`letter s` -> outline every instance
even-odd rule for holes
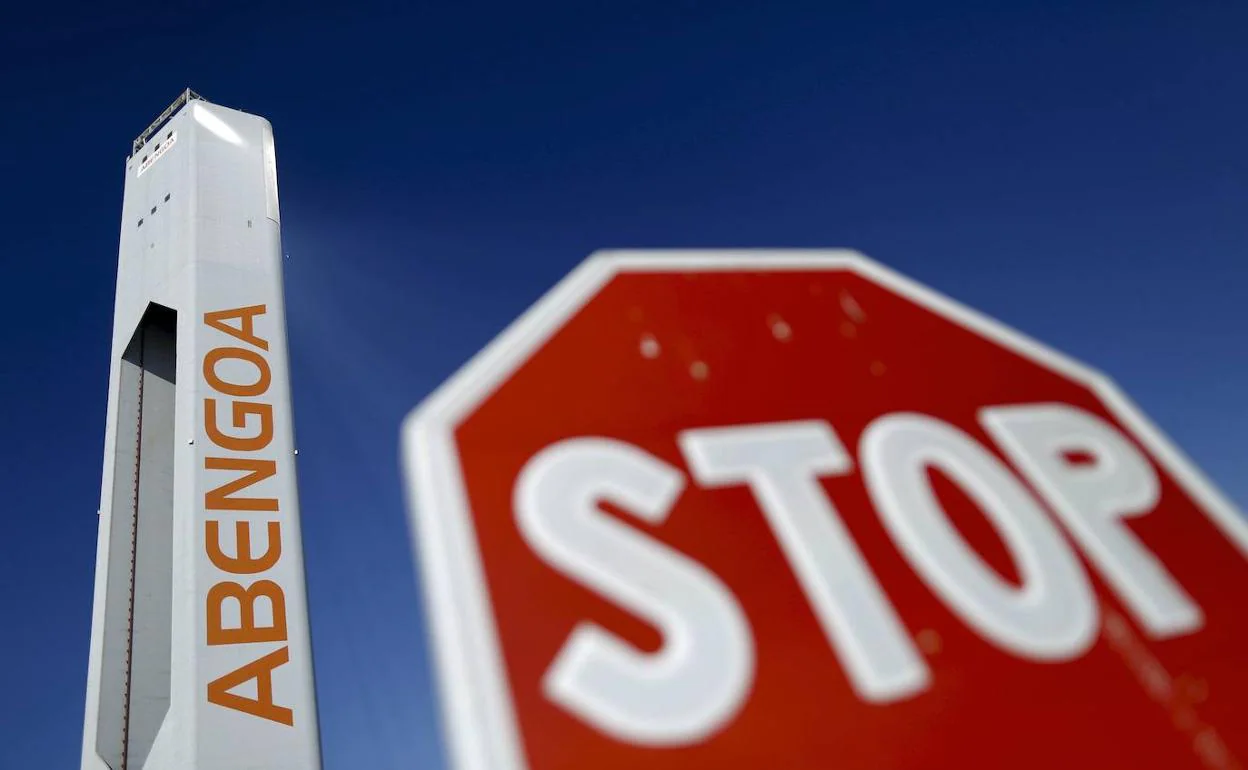
[[[603,732],[617,739],[649,746],[682,746],[700,741],[727,723],[738,711],[752,683],[754,667],[753,640],[748,622],[734,595],[712,572],[687,556],[598,509],[604,500],[653,525],[664,521],[685,484],[681,472],[631,444],[603,438],[578,438],[561,441],[540,451],[523,467],[513,492],[519,530],[531,548],[551,567],[649,622],[661,632],[664,644],[656,653],[643,653],[591,621],[578,624],[547,670],[543,684],[547,697]]]

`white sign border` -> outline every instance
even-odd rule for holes
[[[1248,521],[1193,463],[1161,432],[1107,376],[852,250],[752,250],[632,250],[596,252],[583,262],[408,415],[401,430],[402,464],[414,556],[423,577],[426,614],[431,626],[444,725],[452,766],[457,770],[523,770],[527,768],[453,435],[455,428],[617,274],[632,272],[791,271],[851,271],[1041,365],[1089,387],[1202,507],[1215,525],[1248,559]]]

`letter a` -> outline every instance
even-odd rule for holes
[[[209,702],[293,727],[293,709],[276,705],[273,700],[272,670],[289,662],[288,648],[284,646],[275,651],[239,668],[209,683],[207,698]],[[228,691],[254,678],[256,685],[256,699],[250,699]]]
[[[204,313],[204,323],[209,326],[263,350],[269,350],[268,342],[254,333],[254,316],[263,315],[268,307],[262,304],[234,309],[208,312]],[[237,328],[226,323],[226,319],[236,318],[240,321]]]

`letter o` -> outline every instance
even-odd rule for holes
[[[264,357],[253,351],[237,347],[219,347],[208,352],[204,359],[203,372],[205,379],[212,388],[224,394],[242,397],[252,397],[261,395],[267,391],[271,382],[271,372]],[[217,363],[225,359],[236,359],[245,361],[255,366],[258,372],[257,380],[250,384],[239,384],[225,381],[216,372]]]
[[[964,432],[928,415],[902,413],[884,416],[870,424],[860,441],[860,459],[868,491],[888,532],[909,563],[936,594],[971,627],[1003,649],[1021,657],[1047,661],[1069,660],[1083,654],[1095,640],[1099,613],[1090,583],[1076,555],[1036,500],[1002,461]],[[986,564],[948,518],[928,481],[928,469],[936,467],[968,494],[1002,539],[1022,577],[1022,588],[1011,586]]]

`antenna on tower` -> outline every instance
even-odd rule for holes
[[[180,108],[193,100],[203,100],[202,96],[188,87],[134,140],[132,147],[132,155],[136,154],[149,140]]]

